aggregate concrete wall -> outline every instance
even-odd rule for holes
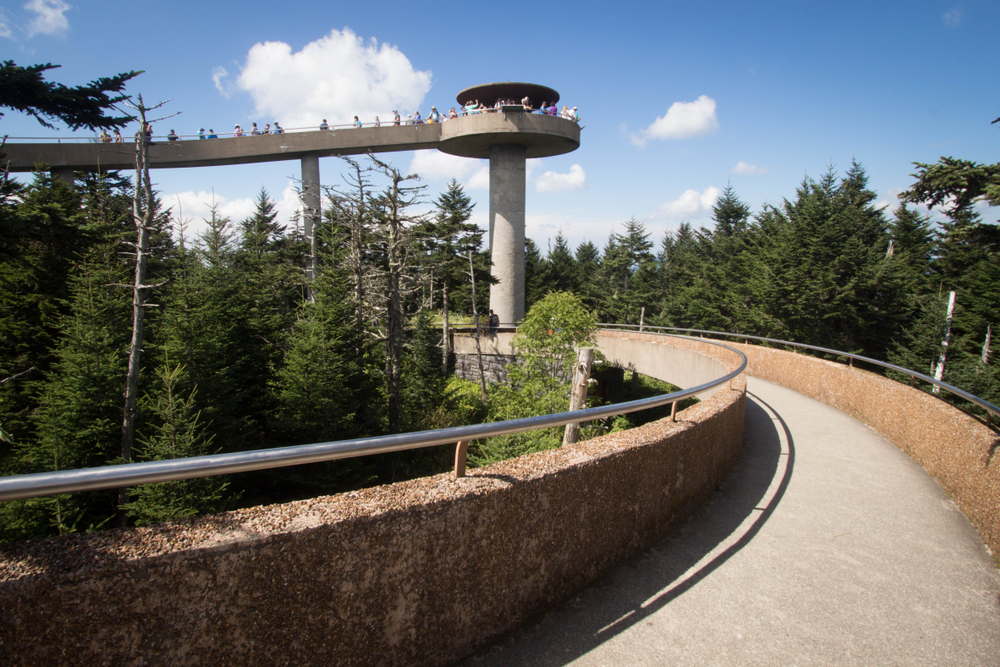
[[[814,398],[851,415],[870,426],[906,452],[933,477],[954,500],[974,525],[996,558],[1000,558],[1000,435],[981,422],[939,399],[922,391],[866,371],[802,354],[753,345],[729,343],[748,356],[748,373]]]
[[[742,449],[745,385],[742,376],[714,396],[678,414],[678,423],[666,421],[481,468],[458,480],[447,474],[306,501],[244,510],[156,527],[71,536],[9,546],[0,551],[0,655],[11,665],[193,665],[216,664],[267,665],[446,665],[482,646],[599,578],[615,565],[638,554],[694,512],[710,495]],[[706,345],[702,352],[719,356],[723,351]],[[730,368],[739,361],[729,352]]]
[[[608,361],[622,367],[634,366],[639,373],[685,388],[704,384],[727,373],[732,354],[717,346],[697,340],[629,331],[606,331],[599,331],[596,337],[597,348],[604,354]],[[484,371],[489,382],[504,377],[503,366],[515,357],[511,344],[515,333],[502,331],[492,336],[484,335],[480,340],[481,351],[484,356]],[[478,368],[474,335],[465,333],[452,333],[452,343],[456,356],[456,375],[465,379],[478,380]],[[699,400],[709,397],[719,388],[714,388],[698,394]]]

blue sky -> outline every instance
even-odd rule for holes
[[[224,133],[239,124],[346,122],[358,113],[366,123],[397,108],[403,113],[452,107],[457,92],[475,84],[508,80],[548,84],[584,116],[580,150],[528,165],[527,233],[543,248],[560,229],[574,247],[586,238],[600,245],[631,216],[641,219],[657,241],[682,221],[708,225],[712,200],[728,184],[754,209],[792,196],[805,175],[818,177],[832,164],[841,174],[855,158],[864,165],[881,202],[895,207],[895,194],[912,184],[912,162],[934,162],[943,154],[992,164],[1000,158],[1000,91],[997,74],[1000,2],[686,3],[324,3],[96,2],[33,0],[0,6],[0,50],[19,65],[49,62],[63,66],[47,77],[70,86],[131,69],[146,70],[127,87],[149,102],[171,100],[164,110],[181,114],[156,126],[189,135],[206,126]],[[294,211],[298,162],[153,172],[155,185],[168,205],[179,205],[196,232],[213,193],[225,213],[237,220],[248,213],[261,186],[278,201],[284,218]],[[443,191],[450,176],[458,178],[477,203],[475,221],[486,226],[488,202],[483,163],[426,152],[387,155],[398,168],[422,173],[430,199]],[[9,111],[0,122],[10,137],[68,135],[68,130],[48,131],[32,119]],[[340,160],[327,157],[320,162],[323,184],[339,184]]]

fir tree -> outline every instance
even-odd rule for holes
[[[442,368],[447,368],[450,351],[448,345],[449,314],[451,309],[453,289],[463,287],[467,281],[469,252],[477,253],[481,250],[483,231],[476,225],[469,222],[474,205],[459,183],[452,179],[446,192],[442,193],[435,202],[436,216],[417,225],[415,234],[424,253],[423,265],[441,286],[442,308],[442,338],[446,344],[442,346]]]
[[[59,328],[62,334],[54,350],[54,360],[50,372],[36,385],[38,408],[32,413],[33,435],[17,439],[13,472],[22,473],[74,469],[106,465],[119,460],[121,378],[125,371],[128,301],[126,292],[115,287],[125,279],[127,268],[118,260],[115,242],[108,242],[95,247],[71,274],[68,312],[61,319]],[[4,504],[1,520],[4,536],[36,536],[52,532],[62,533],[98,527],[116,515],[114,492],[94,492]]]
[[[165,356],[162,366],[156,372],[157,384],[154,390],[145,396],[146,430],[150,435],[139,437],[136,458],[143,461],[152,461],[185,458],[210,454],[212,437],[206,434],[200,419],[201,414],[195,405],[196,389],[185,397],[180,388],[184,369],[180,366],[172,366]],[[219,477],[207,477],[142,485],[129,490],[130,501],[122,508],[139,526],[186,518],[197,514],[224,510],[228,503],[227,490],[229,482]]]
[[[543,262],[538,248],[534,241],[526,237],[525,242],[525,307],[527,311],[543,297],[547,290],[543,267]]]
[[[542,265],[543,280],[548,290],[578,293],[580,289],[579,272],[575,259],[570,251],[565,238],[560,230],[557,234],[554,244],[550,244],[546,258]]]

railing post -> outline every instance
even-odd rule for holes
[[[465,476],[466,466],[466,456],[468,447],[471,441],[460,441],[457,443],[455,455],[455,466],[454,470],[456,478],[460,478]]]
[[[578,356],[574,371],[573,382],[569,412],[581,410],[586,404],[587,389],[594,352],[594,348],[581,348],[578,352]],[[575,443],[579,435],[579,422],[573,422],[566,425],[562,446]]]
[[[676,422],[676,416],[677,402],[676,400],[670,405],[672,405],[671,412],[671,422]]]

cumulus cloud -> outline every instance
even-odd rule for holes
[[[230,219],[230,230],[235,231],[239,222],[253,214],[256,206],[256,197],[250,197],[230,199],[218,193],[202,191],[187,191],[165,195],[161,198],[165,206],[171,207],[171,215],[174,222],[174,233],[178,232],[177,221],[181,219],[187,222],[185,237],[190,244],[207,230],[206,219],[210,218],[213,202],[217,207],[218,216]],[[301,206],[295,182],[289,180],[280,197],[275,200],[278,223],[288,223]]]
[[[644,146],[646,141],[652,139],[681,139],[709,134],[717,130],[719,126],[716,114],[716,101],[703,94],[698,99],[692,102],[674,102],[664,116],[659,117],[638,135],[633,135],[632,140],[636,146]]]
[[[700,193],[692,189],[686,190],[681,196],[674,200],[660,205],[650,217],[652,219],[660,218],[681,219],[703,217],[709,212],[721,193],[719,188],[711,186]]]
[[[69,23],[64,13],[72,7],[61,0],[31,0],[24,5],[24,9],[34,13],[35,17],[29,22],[28,33],[29,38],[37,34],[52,35],[59,35],[69,30]]]
[[[585,189],[586,185],[586,175],[584,170],[579,164],[573,164],[567,174],[562,174],[552,171],[547,171],[537,178],[535,182],[537,192],[541,193],[560,192]]]
[[[964,15],[964,8],[960,5],[945,13],[942,17],[946,26],[951,27],[957,27],[961,22]]]
[[[347,124],[357,115],[365,122],[371,122],[376,115],[386,120],[395,108],[403,115],[419,108],[431,85],[431,72],[416,70],[404,54],[395,46],[379,43],[373,38],[366,42],[347,27],[308,44],[296,53],[284,42],[257,43],[249,50],[245,63],[235,81],[236,88],[248,92],[256,105],[256,115],[279,120],[287,128],[315,126],[325,117],[332,124]]]
[[[458,181],[467,189],[488,189],[489,185],[488,163],[484,160],[465,158],[451,155],[435,150],[415,151],[408,172],[418,174],[426,180],[431,181],[442,180],[449,181],[453,178]]]
[[[750,164],[744,161],[740,161],[731,171],[731,173],[738,174],[745,174],[749,175],[756,174],[763,174],[767,173],[769,169],[766,167],[759,167],[753,164]]]

